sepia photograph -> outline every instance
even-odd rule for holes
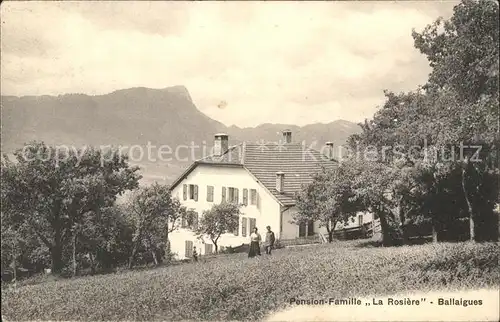
[[[5,321],[500,321],[500,186],[499,5],[498,0],[378,1],[9,1],[0,3],[1,175],[1,320]]]

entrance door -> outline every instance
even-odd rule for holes
[[[307,236],[313,236],[314,234],[314,221],[310,220],[309,220],[307,224]]]
[[[305,222],[301,222],[299,225],[299,237],[305,237],[306,235],[306,224]]]

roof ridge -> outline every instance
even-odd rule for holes
[[[222,157],[227,154],[232,150],[241,145],[243,145],[241,143],[228,147],[228,149],[222,155],[218,156],[214,154],[208,155],[206,156],[195,160],[195,162],[202,161],[206,159],[217,157]]]

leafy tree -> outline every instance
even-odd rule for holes
[[[463,1],[454,8],[454,15],[447,21],[440,18],[433,24],[426,27],[421,33],[413,32],[416,48],[426,55],[432,68],[428,82],[422,87],[413,92],[396,94],[386,91],[386,101],[371,120],[362,124],[363,132],[350,138],[351,145],[360,145],[362,149],[373,144],[380,152],[382,148],[399,146],[400,151],[389,150],[381,162],[397,171],[394,167],[394,157],[405,156],[405,166],[398,168],[404,172],[411,168],[410,176],[395,176],[402,184],[392,191],[394,197],[400,201],[399,209],[412,210],[407,214],[415,216],[416,199],[421,201],[424,213],[428,216],[434,229],[456,219],[443,211],[438,200],[446,200],[461,207],[457,212],[469,217],[470,239],[476,240],[477,225],[489,220],[495,196],[486,190],[498,177],[499,118],[498,93],[498,3],[490,1]],[[457,147],[472,145],[481,147],[480,162],[472,162],[474,151]],[[415,146],[420,147],[417,151],[410,149]],[[460,180],[455,180],[456,174],[460,174]],[[456,186],[450,187],[449,182],[454,182]],[[433,239],[438,240],[435,231]],[[453,196],[454,200],[446,199]]]
[[[178,199],[172,198],[171,193],[168,186],[156,184],[142,188],[133,196],[128,206],[129,212],[129,216],[133,230],[132,249],[129,260],[129,268],[133,268],[135,257],[139,249],[140,245],[150,252],[156,265],[162,260],[157,255],[159,250],[165,249],[168,242],[168,234],[176,228],[175,222],[179,218],[187,211],[181,205]]]
[[[350,216],[354,215],[360,208],[359,204],[351,201],[354,196],[354,192],[351,188],[350,178],[345,171],[345,167],[340,166],[335,169],[329,171],[325,169],[313,177],[313,181],[302,190],[298,195],[296,199],[296,204],[298,211],[294,216],[294,222],[298,223],[310,220],[319,221],[321,226],[326,227],[328,234],[328,241],[332,243],[334,230],[338,222],[346,222]]]
[[[413,31],[416,48],[426,55],[433,69],[425,87],[433,104],[429,112],[435,131],[432,133],[436,139],[436,143],[443,146],[478,145],[485,149],[482,162],[472,162],[473,151],[466,153],[458,160],[461,164],[461,186],[466,203],[470,225],[470,240],[476,240],[475,219],[479,216],[474,200],[482,188],[484,181],[475,179],[498,175],[498,153],[500,124],[499,117],[498,87],[499,53],[499,36],[498,3],[484,0],[478,1],[464,0],[454,8],[454,15],[447,21],[440,19],[428,26],[420,33]]]
[[[132,246],[132,228],[126,218],[126,209],[120,205],[112,205],[114,206],[104,208],[97,213],[91,212],[85,214],[82,224],[79,228],[79,235],[77,247],[77,252],[88,258],[89,265],[92,273],[99,271],[108,271],[119,265],[127,264]]]
[[[215,246],[215,252],[218,252],[218,246],[217,242],[222,234],[235,231],[239,226],[240,205],[233,203],[228,203],[224,202],[222,203],[213,205],[211,209],[204,211],[199,225],[198,232],[199,236],[207,235]]]
[[[129,166],[126,157],[113,150],[103,151],[93,148],[77,149],[66,149],[62,155],[60,147],[48,146],[39,142],[31,142],[15,152],[15,161],[3,160],[2,165],[2,185],[1,189],[2,207],[6,224],[15,229],[24,226],[29,227],[29,231],[40,240],[40,242],[50,250],[52,272],[58,274],[64,268],[63,255],[64,247],[68,245],[74,232],[74,227],[82,222],[84,215],[89,212],[99,212],[102,208],[113,204],[117,196],[128,190],[136,188],[140,177],[137,173],[138,168]]]

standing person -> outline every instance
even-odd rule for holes
[[[255,227],[253,231],[250,235],[250,247],[248,257],[254,257],[257,255],[261,255],[260,249],[261,237],[259,233],[258,234],[258,229]]]
[[[271,254],[271,251],[274,245],[275,240],[275,236],[273,231],[272,231],[270,226],[266,226],[267,230],[265,240],[265,244],[266,254]]]
[[[194,246],[193,249],[193,254],[192,256],[195,262],[199,261],[198,260],[198,255],[196,250],[196,246]]]

